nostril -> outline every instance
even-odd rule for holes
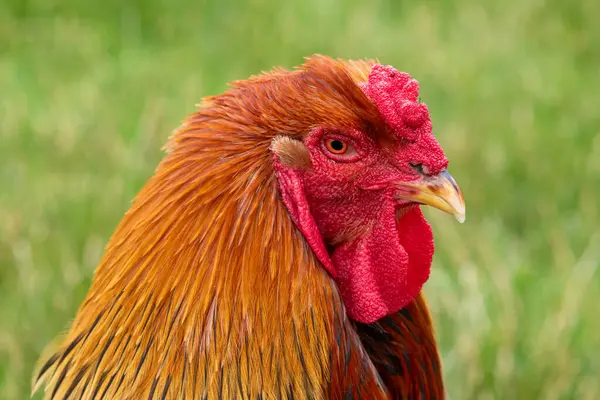
[[[429,175],[429,171],[428,168],[421,163],[410,163],[410,166],[417,172],[422,175]]]

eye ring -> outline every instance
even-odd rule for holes
[[[325,145],[328,151],[336,155],[341,155],[345,154],[348,150],[348,145],[345,141],[335,138],[330,138],[325,141]]]

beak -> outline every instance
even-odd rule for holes
[[[402,182],[397,185],[398,190],[396,196],[399,198],[420,203],[434,207],[453,215],[462,224],[465,220],[465,202],[461,191],[454,179],[448,172],[444,170],[437,175],[433,176],[427,176],[417,181],[411,182]]]

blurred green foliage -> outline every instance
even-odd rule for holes
[[[476,0],[270,1],[102,0],[1,0],[0,19],[0,399],[27,399],[32,366],[45,345],[68,325],[85,294],[104,245],[137,191],[150,175],[162,155],[160,149],[169,134],[203,97],[224,91],[226,82],[278,66],[290,67],[302,63],[302,57],[318,52],[345,58],[373,57],[410,73],[422,83],[422,99],[430,106],[436,132],[451,161],[450,169],[464,191],[467,202],[467,221],[463,226],[435,210],[426,210],[436,235],[437,251],[432,276],[426,288],[436,323],[450,399],[600,399],[600,181],[600,3],[595,0]]]

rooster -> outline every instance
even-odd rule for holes
[[[446,169],[448,162],[433,134],[428,108],[418,100],[419,84],[407,74],[369,60],[344,61],[316,55],[293,71],[279,69],[233,84],[224,94],[209,98],[170,137],[165,158],[138,195],[114,233],[97,268],[89,293],[80,307],[69,331],[46,350],[33,377],[34,392],[43,385],[47,399],[440,399],[444,397],[442,373],[430,315],[420,289],[429,277],[434,248],[432,232],[419,207],[427,204],[464,219],[464,203],[461,191]]]

